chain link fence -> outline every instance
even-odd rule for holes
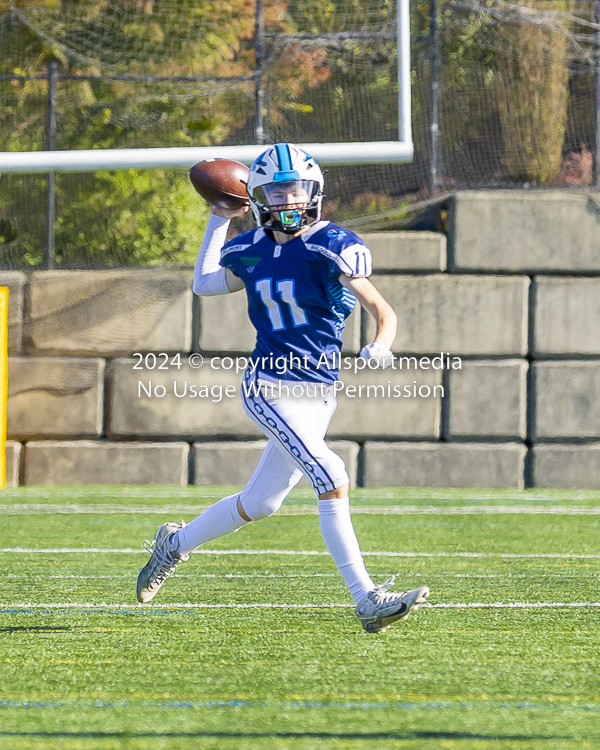
[[[398,95],[395,0],[228,0],[217,5],[181,0],[107,0],[0,2],[0,151],[226,145],[284,140],[302,142],[351,142],[398,139]],[[413,137],[416,151],[413,164],[331,168],[327,176],[325,216],[360,231],[404,226],[422,205],[455,189],[524,187],[597,187],[600,146],[600,0],[413,0],[411,13]],[[193,263],[208,213],[181,169],[130,170],[73,174],[3,175],[0,180],[0,267],[14,269],[187,265]]]

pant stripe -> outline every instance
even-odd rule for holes
[[[304,449],[309,457],[310,457],[323,473],[331,486],[331,489],[334,489],[334,485],[328,473],[324,467],[316,461],[315,457],[310,453],[303,442],[294,431],[268,403],[262,395],[261,400],[265,405],[282,423],[297,440]]]
[[[299,437],[282,417],[268,403],[261,394],[260,399],[275,417],[276,429],[269,425],[267,420],[261,419],[262,415],[256,410],[254,401],[256,397],[252,394],[248,396],[242,388],[242,399],[247,408],[255,417],[262,428],[268,431],[287,452],[311,482],[316,493],[321,494],[335,489],[335,485],[325,469],[313,456]],[[323,477],[318,477],[312,470],[312,465],[305,460],[302,455],[296,455],[289,449],[290,443],[283,440],[279,430],[292,437],[299,443],[300,447],[296,446],[299,454],[304,453],[320,471],[327,481],[323,481]]]

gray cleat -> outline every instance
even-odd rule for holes
[[[146,565],[140,570],[137,580],[136,595],[139,602],[147,603],[152,600],[167,578],[172,575],[179,564],[189,559],[189,554],[179,555],[176,551],[177,546],[172,537],[173,533],[179,530],[185,526],[185,521],[178,523],[166,523],[159,527],[153,542],[144,541],[144,548],[152,555]]]
[[[401,593],[388,592],[389,587],[393,585],[396,576],[393,576],[384,583],[372,590],[356,607],[356,613],[365,631],[370,633],[383,632],[393,623],[399,620],[406,620],[410,614],[418,609],[418,605],[425,602],[430,593],[429,588],[425,586]]]

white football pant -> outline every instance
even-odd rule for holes
[[[324,438],[336,407],[336,401],[333,385],[278,380],[247,371],[241,389],[244,410],[270,440],[256,469],[241,494],[241,501],[245,511],[252,520],[263,518],[276,512],[289,492],[300,480],[303,474],[309,479],[317,496],[348,484],[349,479],[343,460],[327,446]]]

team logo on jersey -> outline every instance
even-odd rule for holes
[[[260,257],[241,257],[240,260],[244,266],[248,273],[252,273],[255,270],[256,264],[257,266],[261,259]]]
[[[337,239],[341,240],[349,234],[343,230],[331,229],[327,231],[327,236],[330,240],[329,244],[330,244]]]

